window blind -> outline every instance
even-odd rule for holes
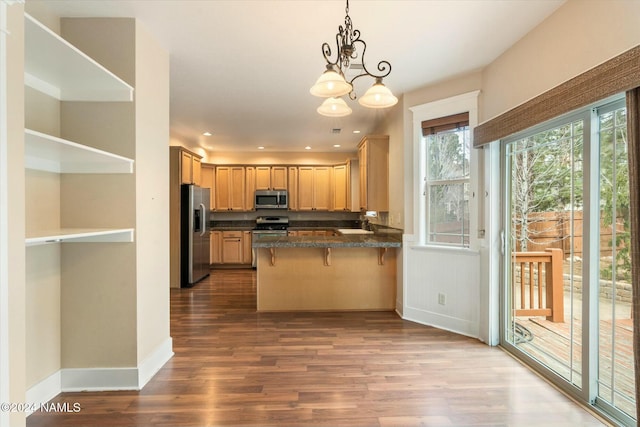
[[[621,93],[640,86],[640,45],[639,45],[587,71],[512,109],[474,128],[473,146],[477,147],[505,137],[574,110],[616,94]]]

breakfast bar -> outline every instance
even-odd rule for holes
[[[395,309],[396,287],[396,252],[401,246],[401,233],[376,233],[368,234],[325,236],[267,236],[256,239],[252,245],[257,255],[257,311],[390,310]]]

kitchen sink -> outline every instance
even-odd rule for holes
[[[357,229],[338,229],[338,232],[344,235],[349,234],[373,234],[374,232],[372,231],[360,229],[356,228]]]

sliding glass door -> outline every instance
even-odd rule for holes
[[[502,343],[505,347],[548,376],[566,391],[630,425],[635,414],[633,356],[631,348],[632,324],[630,314],[631,303],[629,257],[629,199],[626,146],[626,117],[623,98],[556,119],[503,141],[504,179],[504,259]]]

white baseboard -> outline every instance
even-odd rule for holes
[[[447,316],[437,313],[430,312],[410,307],[404,307],[402,319],[411,321],[440,329],[445,330],[470,337],[478,339],[478,327],[476,323],[466,320]]]
[[[31,404],[41,404],[47,402],[56,396],[61,392],[61,371],[59,370],[31,387],[26,392],[26,403]],[[27,415],[33,412],[28,410]]]
[[[147,383],[162,367],[174,354],[172,348],[172,338],[170,337],[157,347],[156,350],[138,365],[138,385],[141,390]]]
[[[88,368],[62,369],[62,392],[93,391],[130,390],[139,390],[138,383],[138,368],[131,368],[124,367],[120,368]]]
[[[47,402],[62,392],[95,391],[130,390],[141,390],[148,382],[174,354],[172,350],[172,339],[169,337],[148,357],[137,367],[61,369],[28,389],[26,393],[26,402],[31,403],[43,403]]]

